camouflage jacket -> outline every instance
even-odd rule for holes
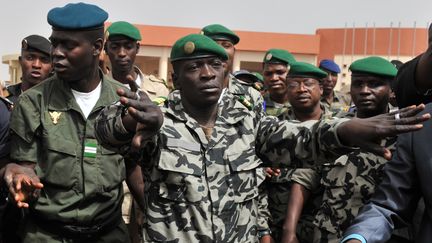
[[[256,106],[264,107],[264,100],[260,92],[258,91],[254,88],[250,86],[245,84],[230,74],[229,84],[228,88],[229,92],[236,96],[244,96],[251,104],[251,109],[252,109]],[[243,101],[244,105],[247,107],[249,106]],[[260,113],[263,109],[259,109]]]
[[[279,104],[271,100],[270,96],[268,93],[264,95],[264,109],[266,114],[269,115],[278,117],[282,120],[283,119],[278,116],[284,115],[283,114],[287,113],[291,106],[291,105],[288,101],[284,104]]]
[[[329,110],[333,113],[333,116],[338,117],[340,117],[339,113],[345,113],[349,110],[351,102],[351,98],[349,94],[346,94],[339,91],[333,91],[333,99],[332,103],[328,103],[328,101],[324,98],[321,99],[321,103]]]
[[[354,151],[337,159],[334,164],[324,164],[317,174],[324,188],[324,192],[322,204],[316,216],[314,223],[319,229],[324,230],[337,235],[337,237],[342,237],[342,233],[351,223],[358,213],[362,206],[368,202],[382,178],[382,169],[387,162],[384,158],[368,152]],[[382,141],[382,145],[393,151],[395,147],[396,138],[392,137]]]
[[[253,110],[248,109],[237,97],[227,91],[219,104],[219,109],[212,136],[208,141],[198,123],[183,110],[179,91],[175,91],[170,94],[163,110],[164,114],[164,123],[156,136],[145,143],[140,156],[145,184],[144,239],[149,242],[257,242],[257,218],[260,177],[262,173],[257,155],[264,161],[276,161],[275,166],[279,163],[291,163],[296,156],[302,160],[329,161],[330,157],[334,159],[350,150],[339,143],[336,130],[343,119],[324,122],[311,122],[294,124],[286,121],[279,121],[273,117],[264,116],[260,106],[255,106]],[[100,114],[96,127],[98,139],[104,146],[128,154],[131,136],[122,125],[121,114],[123,107],[113,105],[108,107]]]

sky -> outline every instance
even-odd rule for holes
[[[302,0],[298,1],[282,0],[220,0],[216,1],[202,0],[104,0],[87,0],[86,2],[98,5],[110,14],[108,21],[112,22],[122,20],[139,24],[170,26],[193,27],[199,28],[209,24],[220,23],[234,30],[243,30],[265,32],[276,32],[302,34],[314,34],[317,28],[344,28],[345,25],[359,27],[371,26],[382,27],[389,27],[393,22],[393,27],[397,27],[400,22],[401,27],[413,27],[415,21],[417,27],[426,28],[428,23],[432,22],[432,0],[336,0]],[[51,29],[46,20],[46,15],[51,8],[64,6],[68,3],[77,1],[51,0],[20,0],[14,1],[2,0],[0,11],[0,28],[1,32],[0,56],[19,53],[21,40],[28,35],[38,34],[49,38]],[[0,81],[9,79],[7,65],[0,64]]]

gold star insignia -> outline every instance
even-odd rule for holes
[[[57,124],[62,113],[60,112],[55,111],[53,112],[49,112],[51,119],[54,125],[56,125]]]

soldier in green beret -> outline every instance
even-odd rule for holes
[[[145,75],[135,64],[136,55],[139,51],[140,46],[139,42],[142,38],[139,30],[133,25],[125,21],[119,21],[111,24],[107,29],[105,33],[106,42],[105,45],[105,51],[109,58],[111,65],[111,70],[109,76],[135,91],[138,87],[145,92],[153,100],[158,98],[167,96],[169,92],[165,84],[164,80],[157,78],[153,75]],[[133,242],[139,242],[140,235],[142,224],[142,213],[136,203],[133,199],[130,191],[125,182],[123,184],[125,195],[122,207],[123,218],[128,226],[129,232]],[[129,176],[127,180],[133,180],[142,181],[142,177],[140,176],[141,170],[140,166],[134,161],[126,161],[126,169]],[[138,192],[142,191],[142,188],[132,188],[133,195],[140,196]],[[136,183],[127,183],[130,185],[136,185]]]
[[[218,24],[213,24],[205,27],[201,30],[201,34],[209,37],[222,47],[224,48],[228,55],[228,59],[226,61],[227,64],[225,68],[224,86],[232,92],[230,93],[236,94],[243,97],[244,103],[248,103],[251,107],[258,106],[263,106],[263,99],[258,89],[252,84],[239,80],[232,75],[233,69],[233,61],[235,54],[235,45],[241,40],[234,32],[222,25]]]
[[[324,191],[322,203],[315,218],[314,242],[331,243],[338,243],[342,238],[343,231],[350,225],[364,204],[368,202],[382,178],[382,170],[387,161],[384,157],[375,155],[360,149],[338,158],[334,163],[323,164],[320,168],[316,169],[316,173],[309,182],[316,184],[311,188],[317,188],[320,183]],[[352,73],[352,77],[350,92],[356,108],[348,115],[349,117],[366,118],[382,114],[388,114],[389,110],[389,99],[391,90],[390,86],[397,72],[396,68],[388,61],[380,57],[373,56],[358,60],[352,63],[349,68]],[[392,136],[384,139],[380,142],[387,148],[393,151],[395,147],[396,137]],[[403,230],[394,233],[395,240],[404,238],[403,242],[408,242],[410,234]]]
[[[266,52],[263,61],[263,71],[264,83],[267,93],[264,97],[265,106],[265,111],[267,115],[277,116],[277,117],[284,113],[288,110],[290,106],[288,101],[286,85],[286,78],[290,68],[290,66],[295,60],[294,56],[286,50],[278,49],[271,49]]]
[[[290,164],[295,157],[318,163],[338,156],[352,150],[342,144],[352,146],[358,144],[363,144],[383,154],[387,152],[373,143],[377,138],[394,134],[400,128],[416,129],[416,126],[405,125],[410,119],[403,118],[394,126],[394,116],[388,116],[366,120],[327,120],[296,124],[285,121],[264,114],[262,107],[257,106],[252,110],[241,101],[239,97],[224,89],[224,62],[228,57],[224,49],[206,36],[193,34],[180,39],[172,46],[171,57],[174,72],[173,79],[178,89],[170,94],[162,109],[164,116],[164,122],[160,130],[154,134],[154,127],[148,127],[144,120],[146,114],[136,114],[147,109],[139,102],[134,102],[138,97],[134,92],[122,91],[121,104],[110,105],[101,112],[95,127],[98,139],[106,148],[115,150],[140,161],[143,169],[144,183],[144,240],[149,242],[264,242],[270,240],[268,228],[264,230],[259,211],[266,205],[265,196],[260,189],[264,175],[256,156],[277,166],[281,163]],[[416,119],[414,123],[428,119],[423,117]],[[130,120],[134,116],[135,124]],[[132,139],[138,135],[139,140]],[[384,129],[377,129],[378,125]]]
[[[18,59],[19,63],[21,67],[22,71],[21,83],[20,83],[6,87],[9,94],[6,98],[15,103],[22,92],[25,91],[49,77],[51,73],[52,69],[51,58],[51,42],[44,37],[37,35],[31,35],[24,38],[21,42],[21,54]]]

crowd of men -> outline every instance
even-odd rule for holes
[[[142,37],[138,29],[127,21],[115,21],[105,30],[108,13],[96,5],[75,3],[49,10],[47,18],[52,30],[49,40],[33,33],[22,40],[19,61],[23,71],[21,83],[7,87],[0,98],[0,155],[1,169],[0,222],[1,242],[282,242],[286,243],[387,242],[432,242],[431,200],[432,193],[427,186],[432,168],[431,150],[425,141],[431,134],[430,113],[432,106],[420,104],[429,103],[432,93],[432,30],[428,51],[399,68],[384,58],[373,56],[360,59],[350,64],[351,82],[349,95],[334,90],[341,69],[332,59],[321,60],[318,66],[299,61],[287,50],[272,48],[264,54],[261,72],[233,71],[233,58],[240,39],[233,31],[219,24],[206,25],[200,32],[181,37],[173,44],[170,57],[174,89],[168,89],[164,80],[143,73],[135,63]],[[109,57],[110,67],[99,60],[102,51]],[[395,96],[400,109],[391,101]]]

